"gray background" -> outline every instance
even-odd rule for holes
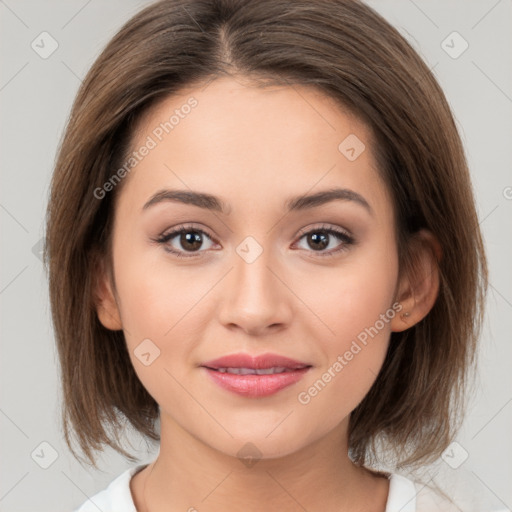
[[[56,151],[77,87],[98,54],[122,23],[149,2],[138,0],[79,0],[53,1],[0,0],[1,46],[0,97],[1,119],[0,128],[1,154],[0,224],[2,233],[0,283],[1,316],[0,411],[1,444],[0,511],[45,511],[72,510],[131,465],[110,449],[100,459],[101,472],[89,471],[72,458],[62,439],[58,369],[51,324],[46,281],[40,257],[40,240],[43,234],[45,206]],[[457,470],[441,459],[427,471],[445,481],[463,481],[483,498],[506,510],[512,508],[512,378],[510,373],[512,316],[512,79],[512,1],[502,0],[456,1],[436,0],[373,0],[368,2],[402,32],[434,71],[452,106],[468,155],[490,266],[490,291],[480,357],[480,376],[464,426],[446,460],[455,465],[467,457]],[[44,59],[30,46],[44,30],[59,43],[55,53]],[[143,462],[152,460],[158,451],[148,451],[139,436],[130,437]],[[463,41],[449,34],[456,30],[470,46],[457,59],[444,50],[459,53]],[[47,469],[40,467],[52,462],[53,449],[57,458]]]

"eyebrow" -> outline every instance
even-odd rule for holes
[[[145,210],[154,205],[163,202],[169,201],[193,205],[207,210],[214,211],[228,215],[231,211],[229,205],[216,196],[206,193],[197,192],[188,190],[171,190],[165,189],[157,192],[145,203],[142,209]],[[331,202],[336,200],[347,201],[352,201],[362,206],[373,216],[373,211],[370,205],[363,196],[352,190],[341,188],[333,188],[312,194],[299,196],[288,199],[285,203],[287,212],[302,211],[317,207]]]

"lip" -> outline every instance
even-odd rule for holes
[[[245,397],[263,397],[272,395],[285,388],[299,381],[312,365],[276,354],[268,353],[255,356],[240,353],[226,356],[210,361],[200,365],[213,381],[222,388]],[[254,374],[244,375],[218,372],[218,368],[246,368],[256,370],[270,369],[274,367],[286,368],[284,372],[280,373],[259,375]]]
[[[223,368],[241,368],[262,369],[266,369],[274,367],[282,367],[293,370],[303,368],[312,365],[276,354],[268,353],[253,356],[243,353],[238,353],[221,357],[202,364],[202,366],[214,369]]]

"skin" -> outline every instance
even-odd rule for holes
[[[193,96],[199,103],[126,177],[116,205],[113,238],[113,287],[104,268],[98,281],[98,317],[108,329],[123,329],[133,366],[143,385],[159,404],[161,412],[161,444],[158,459],[131,479],[131,492],[138,511],[232,510],[263,511],[272,510],[384,511],[389,489],[387,478],[354,465],[347,456],[347,431],[349,415],[370,389],[384,361],[391,332],[410,328],[430,311],[438,291],[438,276],[429,248],[436,246],[432,234],[421,232],[416,244],[419,265],[413,275],[399,275],[392,199],[374,164],[369,129],[329,98],[311,88],[274,86],[261,89],[242,79],[220,78],[205,86],[185,89],[147,111],[131,141],[134,149],[143,145],[154,129]],[[300,382],[265,398],[245,398],[216,386],[198,365],[214,358],[240,352],[255,354],[273,352],[313,365]],[[398,301],[409,316],[395,315],[308,404],[299,403],[298,394],[309,389],[350,346],[360,332],[371,326]],[[228,215],[177,202],[164,201],[142,210],[149,198],[163,188],[200,191],[218,196],[230,207]],[[340,187],[360,193],[371,207],[371,212],[354,200],[334,201],[308,210],[286,213],[286,199],[331,188]],[[178,235],[166,245],[192,257],[178,258],[151,240],[173,228],[190,224],[207,232],[195,253]],[[347,230],[356,241],[351,246],[328,234],[328,247],[320,250],[302,234],[323,226]],[[337,147],[349,134],[355,134],[367,148],[352,162]],[[235,250],[250,235],[264,251],[253,263],[247,263]],[[143,365],[133,352],[148,337],[161,353],[149,366]],[[236,455],[248,441],[257,447],[262,457],[249,468]],[[321,255],[342,246],[343,250],[330,257]]]

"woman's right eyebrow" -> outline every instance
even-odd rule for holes
[[[159,203],[168,201],[189,204],[205,209],[218,212],[227,215],[231,213],[231,208],[227,202],[216,196],[206,193],[188,190],[178,190],[162,189],[154,194],[144,205],[142,209],[145,210],[154,205]],[[312,194],[296,196],[289,199],[285,202],[286,212],[301,211],[318,207],[336,200],[345,201],[352,201],[362,206],[372,215],[374,215],[373,210],[367,200],[361,195],[353,190],[341,188],[333,188]]]
[[[185,204],[190,204],[205,209],[229,215],[231,209],[228,204],[216,196],[210,194],[188,190],[176,190],[164,189],[155,193],[144,205],[142,209],[145,210],[154,205],[166,201],[177,202]]]

